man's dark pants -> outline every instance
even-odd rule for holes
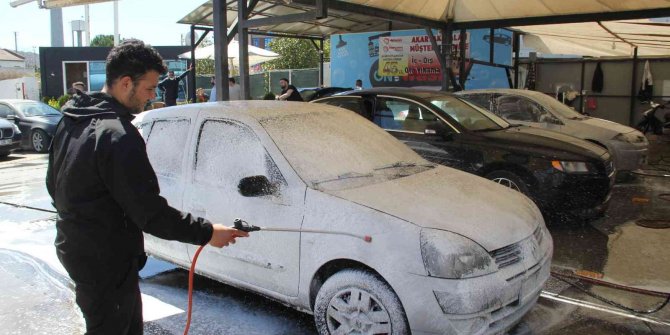
[[[174,99],[166,99],[165,101],[165,105],[168,106],[174,106],[178,103],[176,103],[176,99],[172,100]]]
[[[137,261],[127,263],[126,270],[106,276],[94,284],[75,283],[76,301],[82,311],[86,324],[86,335],[105,335],[109,334],[120,335],[134,335],[143,334],[142,305],[139,284],[138,266]]]

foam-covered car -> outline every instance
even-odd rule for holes
[[[216,222],[230,224],[238,217],[259,226],[292,230],[252,232],[251,236],[223,249],[205,248],[198,261],[196,272],[220,281],[265,295],[302,311],[313,313],[319,334],[494,334],[510,328],[533,306],[549,273],[553,244],[538,208],[526,196],[482,178],[429,162],[378,127],[353,112],[326,105],[289,102],[259,101],[235,101],[189,105],[159,109],[140,114],[134,122],[146,141],[149,158],[156,171],[161,192],[172,206]],[[146,250],[153,255],[188,268],[196,246],[166,241],[145,235]]]
[[[648,153],[648,142],[645,136],[636,129],[614,122],[581,114],[551,97],[541,92],[516,89],[487,89],[485,90],[471,90],[461,91],[456,94],[467,100],[491,111],[511,123],[549,129],[589,141],[607,149],[612,156],[615,167],[618,171],[629,171],[639,169],[646,161]]]

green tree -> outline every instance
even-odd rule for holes
[[[291,69],[314,68],[319,66],[319,54],[311,41],[303,39],[285,38],[276,38],[271,41],[269,45],[272,51],[279,54],[280,57],[264,63],[262,67],[266,70],[281,69]],[[324,42],[324,60],[330,59],[330,48],[329,41]]]
[[[114,36],[112,35],[97,35],[91,40],[90,45],[92,47],[113,47],[114,45]]]

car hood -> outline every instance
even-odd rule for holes
[[[62,117],[61,113],[58,115],[36,116],[34,116],[26,117],[25,120],[32,122],[44,123],[51,124],[57,124],[60,120]]]
[[[558,132],[545,129],[525,126],[515,126],[503,130],[477,133],[489,140],[489,143],[507,148],[518,147],[524,152],[533,151],[537,152],[549,158],[583,160],[585,156],[591,159],[598,159],[607,154],[607,150],[599,146],[585,140]]]
[[[443,166],[438,166],[432,169],[409,176],[362,187],[324,192],[355,203],[380,211],[422,227],[449,231],[466,237],[478,243],[489,252],[517,242],[531,235],[542,219],[540,212],[532,202],[520,193],[480,177]]]
[[[578,122],[579,124],[597,128],[600,133],[608,135],[609,139],[619,134],[626,134],[635,131],[633,128],[614,122],[598,118],[588,117],[580,120],[570,120],[573,122]]]

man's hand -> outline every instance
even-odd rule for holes
[[[213,231],[211,240],[209,242],[210,245],[215,247],[220,248],[227,246],[230,244],[234,244],[237,237],[248,237],[249,235],[247,232],[241,231],[234,228],[225,226],[220,224],[213,224]]]

